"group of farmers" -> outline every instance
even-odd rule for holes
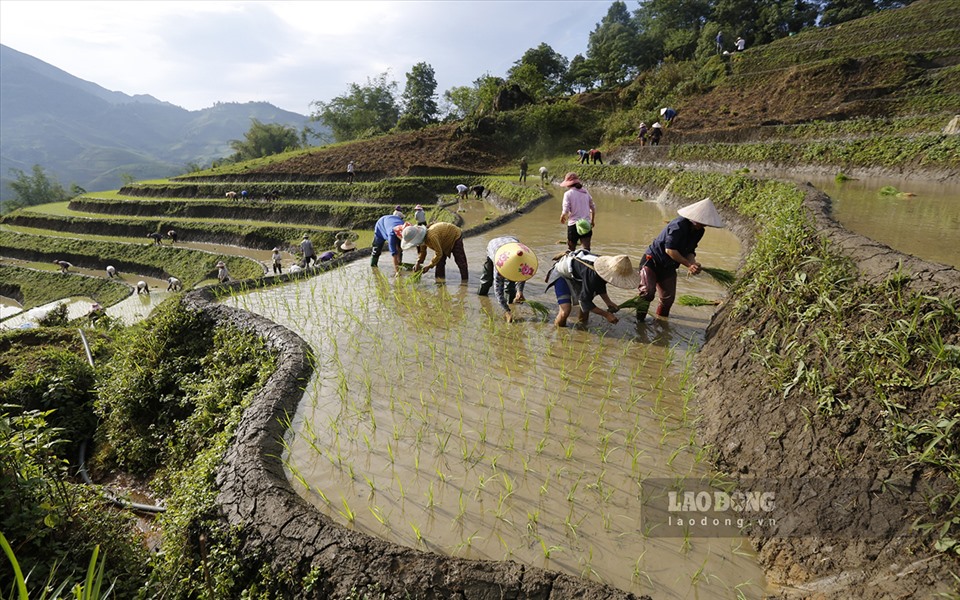
[[[575,303],[579,308],[579,322],[585,325],[591,313],[599,314],[611,323],[618,323],[618,307],[607,294],[607,285],[633,290],[648,303],[659,297],[656,315],[667,318],[676,297],[677,271],[682,266],[692,275],[700,274],[702,268],[696,257],[696,249],[707,227],[724,227],[724,223],[709,197],[679,209],[678,214],[647,247],[636,268],[627,255],[601,256],[591,253],[591,243],[596,222],[596,206],[576,173],[567,173],[560,186],[568,188],[563,197],[560,222],[566,225],[567,250],[553,258],[555,263],[546,276],[547,289],[554,288],[558,307],[556,326],[565,326]],[[436,279],[445,279],[447,258],[453,256],[459,270],[462,284],[468,281],[468,267],[461,228],[449,223],[406,223],[400,214],[382,216],[376,223],[370,265],[377,268],[384,244],[388,245],[396,273],[401,271],[403,250],[417,249],[418,259],[413,268],[415,272],[426,272],[434,268]],[[488,244],[478,294],[485,297],[492,287],[507,321],[513,321],[509,303],[524,301],[524,285],[538,270],[537,254],[515,237],[503,236],[492,239]],[[433,260],[425,264],[428,249],[434,252]],[[606,308],[599,307],[594,300],[599,296]],[[646,314],[637,314],[641,321]]]

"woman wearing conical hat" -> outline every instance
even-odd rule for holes
[[[648,301],[653,301],[655,293],[659,293],[659,304],[656,310],[657,316],[668,317],[676,295],[677,271],[683,265],[692,276],[701,273],[701,265],[696,260],[696,249],[705,232],[705,227],[724,228],[724,223],[713,203],[708,197],[698,202],[681,208],[677,211],[679,216],[669,223],[648,247],[641,262],[639,293]],[[638,320],[642,320],[645,315],[638,315]]]
[[[495,289],[495,296],[508,322],[512,322],[511,302],[524,302],[525,282],[536,274],[538,262],[536,254],[516,237],[510,236],[503,236],[491,239],[487,246],[487,257],[482,271],[478,295],[487,296],[491,287]]]

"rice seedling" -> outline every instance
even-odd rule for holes
[[[708,300],[704,298],[686,294],[678,296],[677,303],[684,306],[698,307],[703,306],[713,306],[721,304],[719,300]]]
[[[538,318],[543,319],[547,319],[550,313],[550,309],[544,304],[540,302],[532,300],[526,300],[526,305],[532,309]]]
[[[703,267],[702,270],[723,286],[728,287],[732,286],[736,280],[736,275],[731,271],[719,268],[707,267]]]

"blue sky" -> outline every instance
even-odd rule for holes
[[[111,90],[132,94],[148,94],[193,111],[221,102],[265,101],[291,111],[309,115],[312,100],[328,101],[347,92],[350,83],[362,84],[386,71],[402,93],[406,74],[417,62],[428,62],[435,70],[439,94],[453,86],[468,85],[485,73],[501,77],[526,50],[545,42],[568,59],[586,52],[588,37],[612,4],[612,0],[471,1],[443,0],[245,2],[227,1],[100,1],[0,0],[0,43]],[[638,3],[628,2],[631,11]]]

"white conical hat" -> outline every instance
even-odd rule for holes
[[[698,202],[681,208],[677,211],[679,215],[697,223],[707,226],[721,228],[726,227],[716,208],[709,197]]]
[[[410,249],[423,243],[427,233],[427,226],[418,225],[411,225],[406,227],[402,230],[401,241],[401,249],[406,250]]]

